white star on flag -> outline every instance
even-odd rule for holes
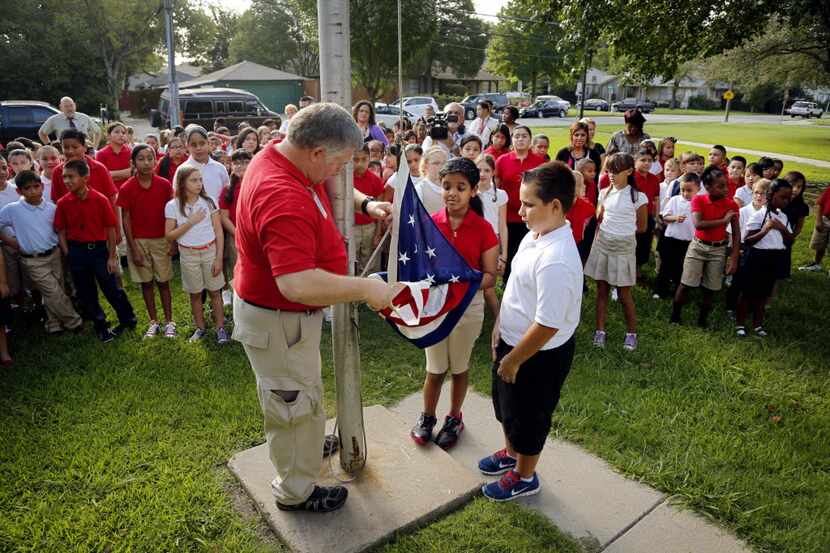
[[[415,224],[415,219],[414,215],[410,215],[409,217],[408,224],[412,225],[413,227]]]
[[[410,259],[407,255],[407,253],[406,252],[402,252],[399,257],[399,262],[403,263],[405,266]]]
[[[436,256],[435,251],[435,249],[430,247],[427,247],[426,251],[427,255],[431,258]]]
[[[435,284],[435,282],[434,275],[427,273],[427,277],[426,280],[431,286]]]
[[[459,281],[459,277],[454,275],[452,275],[449,281],[451,283],[458,283]]]

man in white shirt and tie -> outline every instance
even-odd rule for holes
[[[99,143],[101,130],[95,121],[91,119],[88,115],[76,111],[76,106],[74,100],[69,97],[64,97],[60,99],[59,108],[61,112],[50,117],[44,122],[38,132],[41,143],[45,145],[50,143],[50,135],[54,133],[58,138],[63,130],[71,128],[78,129],[91,139],[93,144],[97,146]]]
[[[498,120],[491,118],[492,110],[492,102],[488,100],[481,100],[477,105],[476,112],[478,117],[471,122],[467,128],[467,132],[477,135],[482,141],[483,147],[486,148],[489,144],[492,133],[498,126]]]

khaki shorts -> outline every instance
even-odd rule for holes
[[[213,276],[212,271],[213,264],[216,258],[216,246],[215,242],[205,249],[194,249],[179,245],[182,286],[185,291],[192,294],[200,293],[204,290],[213,291],[221,290],[225,284],[225,279],[221,272],[217,276]]]
[[[693,287],[701,286],[712,291],[721,290],[726,259],[725,253],[728,246],[711,246],[704,244],[695,237],[690,244],[684,261],[681,282],[684,286]]]
[[[143,255],[144,259],[144,266],[138,266],[133,262],[132,255],[128,255],[128,263],[131,280],[140,283],[146,283],[155,280],[156,282],[163,283],[170,281],[173,277],[172,261],[169,253],[170,245],[165,238],[139,238],[135,240]]]
[[[433,346],[426,348],[426,372],[433,374],[443,374],[450,370],[452,374],[462,374],[468,370],[470,358],[476,341],[481,333],[484,317],[484,304],[483,293],[480,289],[474,297],[466,311],[448,337]]]
[[[376,224],[365,224],[363,225],[354,225],[352,228],[356,250],[355,255],[357,262],[356,275],[362,274],[368,263],[374,250],[373,240],[376,233]],[[380,266],[380,255],[377,255],[367,273],[367,275],[377,272]]]
[[[810,247],[815,251],[825,251],[827,248],[830,241],[830,217],[822,216],[822,220],[824,227],[824,229],[820,231],[816,226],[813,231],[811,238]]]

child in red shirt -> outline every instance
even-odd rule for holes
[[[635,159],[635,170],[633,174],[637,189],[646,196],[648,204],[647,226],[645,232],[638,232],[636,236],[636,261],[638,277],[640,277],[641,267],[647,263],[650,257],[656,221],[656,216],[659,211],[659,200],[660,186],[658,176],[650,172],[654,159],[651,148],[643,148],[638,153]]]
[[[143,337],[150,338],[157,336],[161,329],[155,303],[154,282],[158,288],[164,314],[164,337],[176,338],[176,326],[173,321],[170,282],[173,276],[170,246],[165,238],[165,226],[164,207],[173,195],[172,185],[165,179],[153,174],[156,158],[154,150],[148,144],[139,144],[131,151],[131,163],[135,169],[135,175],[126,181],[120,190],[117,203],[122,210],[124,230],[128,247],[128,264],[132,280],[141,284],[143,299],[151,322]]]
[[[233,152],[230,158],[231,171],[228,185],[224,187],[219,198],[222,226],[225,234],[224,247],[223,269],[227,285],[222,294],[223,307],[232,305],[233,293],[231,285],[237,258],[237,252],[235,240],[236,230],[236,210],[242,181],[248,166],[252,159],[252,154],[243,148],[239,148]]]
[[[117,188],[120,188],[132,174],[131,157],[131,149],[127,142],[127,128],[122,122],[111,122],[107,127],[107,136],[108,144],[98,152],[95,157],[97,161],[103,164],[110,172],[113,182]]]
[[[588,224],[595,218],[596,208],[585,196],[585,189],[584,178],[580,172],[574,171],[575,183],[575,191],[576,195],[574,203],[566,214],[566,218],[570,223],[573,234],[582,261],[583,267],[590,251],[590,242],[587,241],[585,235]]]
[[[353,237],[356,247],[356,256],[357,263],[356,274],[361,274],[368,267],[368,275],[379,270],[379,256],[369,265],[370,258],[381,237],[380,232],[381,224],[373,219],[361,213],[355,212],[353,231]],[[353,177],[353,187],[370,197],[377,198],[382,197],[385,191],[384,181],[373,172],[369,170],[369,146],[365,143],[362,148],[355,151],[353,157],[354,172]]]
[[[165,154],[158,162],[155,167],[154,172],[158,175],[172,183],[177,169],[187,159],[188,155],[181,137],[172,137],[167,146],[167,150]]]
[[[670,322],[680,324],[682,306],[686,302],[689,288],[701,287],[703,295],[698,321],[699,326],[706,328],[708,316],[712,308],[714,293],[721,289],[724,271],[728,275],[734,274],[737,265],[740,243],[739,208],[735,201],[727,197],[728,190],[727,177],[719,167],[709,166],[703,172],[701,180],[707,193],[702,195],[697,195],[692,199],[691,212],[695,230],[694,238],[688,248],[684,262],[681,283],[676,292]],[[731,238],[727,235],[726,226],[731,224]],[[727,246],[729,246],[730,255],[727,263]]]
[[[423,388],[424,410],[409,434],[416,443],[423,445],[431,441],[433,428],[437,423],[436,410],[446,372],[452,373],[451,400],[450,413],[446,416],[443,426],[435,438],[436,444],[446,450],[455,445],[464,427],[461,410],[468,384],[469,362],[475,343],[481,332],[484,316],[484,300],[483,291],[494,285],[499,251],[499,241],[491,225],[483,216],[483,207],[477,191],[480,178],[479,171],[474,162],[465,158],[455,158],[445,163],[440,173],[445,208],[435,212],[431,217],[442,233],[473,269],[484,272],[481,286],[462,317],[448,337],[437,344],[426,348],[426,377]]]
[[[88,186],[90,170],[84,159],[71,159],[62,166],[62,177],[70,191],[58,200],[54,221],[54,228],[58,233],[61,250],[67,258],[83,317],[93,321],[97,335],[102,342],[108,342],[125,331],[136,327],[135,315],[124,290],[117,287],[115,275],[119,267],[116,249],[116,217],[110,201],[100,193]],[[118,316],[119,324],[111,330],[99,302],[96,282]]]

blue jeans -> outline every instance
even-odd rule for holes
[[[69,242],[68,261],[78,300],[80,304],[82,317],[93,322],[96,332],[102,332],[109,327],[105,314],[99,302],[98,295],[98,286],[109,303],[116,312],[120,325],[136,325],[136,320],[134,312],[125,292],[117,287],[115,276],[107,270],[108,251],[106,242],[101,242]]]

